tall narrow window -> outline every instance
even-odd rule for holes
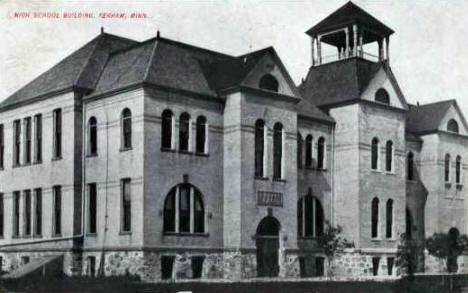
[[[414,154],[411,152],[409,152],[407,156],[407,180],[412,181],[410,180],[414,180]]]
[[[462,166],[461,165],[461,156],[457,156],[456,161],[456,184],[460,184],[461,182],[461,170]]]
[[[179,124],[179,150],[182,151],[188,151],[189,149],[189,143],[190,137],[189,139],[190,115],[185,112],[180,115]]]
[[[320,235],[323,233],[324,221],[324,215],[322,206],[319,200],[311,195],[307,195],[298,200],[298,235],[304,237],[315,237]]]
[[[377,138],[373,138],[371,148],[371,167],[373,170],[377,170],[378,168],[378,163],[379,141]]]
[[[31,219],[32,221],[31,212],[32,203],[31,198],[31,191],[29,190],[25,190],[24,193],[24,234],[27,236],[31,235]]]
[[[379,200],[378,198],[374,198],[372,201],[371,214],[371,237],[373,238],[377,238],[378,236],[379,208]]]
[[[13,191],[13,237],[19,237],[20,233],[20,193],[19,191],[15,191],[14,193]]]
[[[409,209],[407,207],[406,210],[406,239],[411,240],[412,240],[412,229],[413,221],[411,213]]]
[[[13,153],[14,157],[13,164],[15,166],[19,166],[21,161],[20,162],[21,138],[21,125],[20,120],[15,120],[14,123],[13,127],[14,129],[14,138]]]
[[[0,193],[0,238],[3,238],[4,236],[4,198],[3,193]],[[0,269],[1,267],[1,262],[0,264]]]
[[[305,164],[307,168],[311,168],[312,166],[312,162],[313,144],[313,138],[311,135],[307,135],[306,139],[305,156]]]
[[[264,177],[264,159],[265,137],[265,124],[263,120],[260,119],[256,121],[255,126],[255,177],[260,178]]]
[[[91,183],[89,184],[88,185],[88,233],[93,234],[97,233],[96,232],[96,228],[97,208],[97,190],[96,183]]]
[[[301,134],[299,133],[298,132],[297,141],[297,165],[298,169],[302,169],[303,165],[303,139]]]
[[[35,156],[34,161],[37,162],[41,162],[42,160],[42,116],[41,114],[37,114],[34,118],[35,118],[35,143],[34,141],[35,149]]]
[[[283,128],[282,124],[278,122],[274,125],[273,144],[273,175],[274,179],[282,179],[282,174],[283,140]]]
[[[132,146],[132,122],[131,111],[127,108],[125,108],[122,112],[121,118],[122,120],[121,125],[122,123],[122,140],[121,145],[122,143],[122,149],[130,149]]]
[[[201,192],[191,184],[185,183],[178,185],[171,189],[166,197],[164,208],[164,224],[163,222],[164,232],[203,233],[204,231],[204,207]]]
[[[449,182],[450,180],[450,155],[448,154],[447,153],[445,157],[444,172],[444,178],[446,182]]]
[[[393,157],[393,142],[389,140],[386,144],[386,170],[387,172],[391,172],[392,171]]]
[[[89,138],[88,153],[90,155],[96,155],[97,153],[97,142],[98,144],[97,137],[97,121],[95,117],[91,117],[89,120],[88,125],[88,140]]]
[[[161,148],[164,149],[171,149],[173,148],[172,144],[173,140],[172,136],[173,132],[173,113],[169,110],[165,109],[162,114],[161,141]]]
[[[3,169],[4,167],[4,128],[3,124],[0,124],[0,169]]]
[[[393,226],[393,201],[394,200],[390,199],[387,201],[386,208],[386,238],[392,238]]]
[[[199,153],[204,154],[208,152],[206,152],[207,136],[207,130],[206,119],[204,116],[200,116],[197,118],[196,125],[196,152]]]
[[[54,186],[53,189],[53,199],[54,207],[53,228],[53,234],[56,235],[61,235],[62,231],[62,223],[61,219],[62,215],[62,201],[61,186]]]
[[[31,132],[31,119],[32,118],[28,117],[24,119],[24,142],[25,140],[24,149],[24,162],[27,164],[31,163],[32,142],[31,139],[32,139]]]
[[[317,150],[317,169],[320,170],[324,170],[326,167],[325,157],[326,151],[325,139],[322,137],[320,137],[318,141]]]
[[[39,187],[38,189],[35,189],[35,235],[37,236],[41,236],[42,234],[42,191]]]
[[[53,111],[54,131],[54,141],[53,158],[56,159],[60,158],[62,155],[62,113],[61,109],[56,109]]]
[[[131,231],[131,180],[128,178],[121,180],[122,206],[122,214],[121,229],[123,232],[127,232]]]

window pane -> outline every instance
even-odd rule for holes
[[[162,148],[168,149],[172,148],[172,112],[168,110],[163,111],[162,120],[162,128],[161,135],[162,133],[161,145],[162,143]]]
[[[199,233],[205,232],[204,231],[204,210],[201,195],[196,189],[195,192],[195,201],[194,222],[194,232]]]
[[[3,237],[4,235],[4,198],[3,193],[0,193],[0,237]]]
[[[97,190],[96,185],[96,183],[89,184],[89,233],[96,233],[96,226],[97,198]]]
[[[372,238],[376,238],[378,235],[378,218],[379,200],[376,198],[374,198],[372,202],[372,209],[371,216],[372,230],[371,232]]]
[[[273,177],[277,179],[280,179],[282,174],[281,175],[282,146],[282,125],[278,123],[276,123],[274,128],[273,147],[273,163],[274,165],[273,170],[274,172]]]
[[[179,213],[179,231],[182,232],[190,232],[190,204],[189,197],[190,188],[185,186],[184,186],[180,188]]]
[[[255,133],[255,176],[258,177],[263,177],[263,173],[264,147],[264,123],[261,119],[256,122]]]
[[[25,235],[30,235],[31,233],[31,194],[30,190],[26,190],[25,193],[25,202],[24,206],[25,224],[24,222],[25,232],[24,230]]]
[[[189,117],[187,113],[183,113],[180,117],[179,124],[179,149],[182,151],[188,151],[189,130]]]
[[[123,219],[122,220],[122,230],[125,231],[131,231],[131,206],[130,179],[126,179],[122,180],[122,210],[123,208],[122,215]]]
[[[165,202],[164,215],[164,232],[175,232],[175,195],[176,189],[174,188],[168,195]]]
[[[54,186],[54,212],[55,210],[54,219],[54,232],[57,236],[57,234],[61,234],[61,190],[60,186],[56,186],[55,188]]]
[[[205,153],[206,125],[206,121],[205,117],[198,117],[197,121],[196,130],[196,152],[201,153]]]
[[[42,193],[41,189],[36,189],[35,194],[36,198],[35,205],[35,234],[37,235],[41,235],[42,233]]]

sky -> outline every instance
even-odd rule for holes
[[[141,41],[156,36],[158,29],[163,37],[234,55],[240,55],[269,46],[274,47],[297,85],[306,74],[311,64],[310,55],[310,39],[304,32],[348,1],[342,0],[268,0],[247,1],[235,0],[200,1],[190,0],[168,1],[86,1],[0,0],[0,102],[14,92],[99,34],[101,25],[106,32]],[[468,0],[357,0],[352,1],[394,30],[390,43],[390,64],[408,102],[421,104],[447,99],[456,99],[464,112],[468,116],[468,18],[465,14],[468,9]],[[13,18],[14,12],[49,12],[53,13],[74,12],[93,13],[93,19]],[[125,13],[128,17],[124,19],[99,18],[99,13]],[[146,19],[130,19],[131,13],[145,13]]]

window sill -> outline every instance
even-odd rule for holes
[[[39,238],[42,238],[42,235],[35,235],[32,237],[37,239]]]
[[[170,152],[174,153],[177,151],[175,149],[167,148],[165,148],[161,147],[161,152]]]
[[[286,183],[287,182],[286,179],[277,178],[273,178],[273,182]]]
[[[383,240],[380,238],[371,238],[371,241],[374,242],[380,242]]]
[[[325,168],[318,168],[315,170],[322,172],[326,172],[329,170]]]
[[[38,160],[38,161],[33,162],[33,165],[42,164],[42,160]]]
[[[94,154],[87,154],[86,157],[89,158],[96,157],[99,155],[96,153],[92,153]]]
[[[392,176],[396,175],[396,173],[392,171],[387,171],[386,170],[385,175],[389,175],[391,176],[394,175]]]
[[[86,237],[97,237],[97,233],[86,233]]]
[[[120,231],[119,234],[119,235],[123,236],[126,235],[130,235],[133,233],[130,231]]]
[[[52,158],[52,161],[57,161],[62,160],[62,159],[61,155],[60,157],[56,157]]]
[[[118,151],[123,152],[129,151],[133,149],[132,147],[127,147],[123,148],[118,149],[120,150]]]
[[[190,155],[195,154],[193,152],[186,150],[179,150],[178,153],[181,154],[186,154]]]
[[[166,236],[172,236],[183,237],[187,236],[192,237],[209,237],[209,233],[201,232],[192,233],[188,232],[164,232],[163,235]]]
[[[58,238],[63,236],[62,235],[61,232],[60,234],[54,234],[50,237],[54,238]]]
[[[209,157],[209,154],[205,153],[197,152],[195,154],[196,156],[205,157]]]
[[[461,184],[456,184],[456,188],[459,190],[463,189],[463,185]]]
[[[23,237],[21,238],[27,239],[32,238],[31,235],[23,235]]]
[[[374,173],[381,173],[383,172],[378,169],[371,169],[371,172]]]
[[[267,177],[255,176],[254,179],[257,180],[263,181],[267,181],[270,179]]]
[[[398,240],[395,238],[388,238],[384,239],[387,241],[394,242]]]

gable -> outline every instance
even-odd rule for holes
[[[388,94],[390,102],[390,106],[395,107],[401,109],[407,109],[406,102],[399,94],[398,90],[386,71],[382,66],[371,80],[361,95],[362,99],[371,101],[375,103],[375,96],[376,92],[380,89],[384,89]]]
[[[452,103],[452,104],[446,112],[442,119],[441,120],[438,127],[438,130],[443,131],[448,131],[447,128],[449,121],[453,119],[457,122],[459,131],[458,133],[463,135],[467,135],[468,134],[468,130],[466,126],[465,120],[462,113],[459,111],[458,107],[456,107],[455,103]]]
[[[260,81],[262,77],[268,74],[272,75],[278,82],[278,93],[290,96],[297,96],[296,92],[296,88],[290,79],[287,72],[282,68],[282,64],[275,57],[271,52],[267,52],[269,53],[264,54],[246,77],[241,84],[253,88],[259,88]]]

